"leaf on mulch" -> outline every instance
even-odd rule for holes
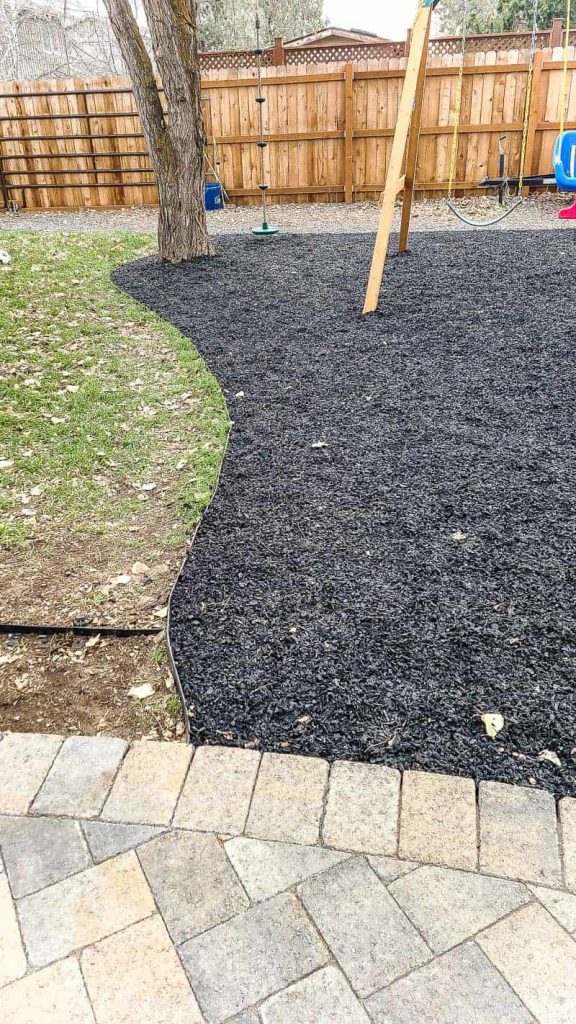
[[[128,691],[128,695],[136,699],[141,700],[148,698],[154,695],[155,691],[153,686],[149,683],[145,683],[140,686],[133,687]]]
[[[452,533],[451,536],[452,539],[457,542],[462,542],[467,539],[467,534],[458,529],[458,530]]]
[[[548,750],[543,750],[538,756],[538,761],[546,761],[551,763],[558,767],[563,766],[559,757],[554,751]]]
[[[498,734],[505,726],[505,721],[503,716],[498,713],[485,713],[480,716],[482,722],[483,722],[487,735],[491,738],[495,738]]]
[[[325,441],[317,441],[313,443],[312,443],[311,447],[314,449],[318,449],[322,448],[327,447],[327,442]]]

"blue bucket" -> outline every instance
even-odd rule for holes
[[[222,209],[223,205],[222,200],[222,189],[219,182],[206,182],[204,185],[205,210],[217,210]]]

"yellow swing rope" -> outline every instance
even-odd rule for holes
[[[568,55],[570,43],[571,4],[572,0],[567,0],[566,9],[566,22],[564,44],[563,67],[563,75],[562,92],[560,116],[560,134],[564,133],[567,114],[568,101],[569,97],[568,82]]]
[[[460,219],[471,226],[485,227],[504,219],[522,203],[520,198],[510,207],[493,218],[482,221],[475,221],[460,212],[453,204],[454,194],[454,185],[457,165],[459,136],[462,107],[464,79],[464,65],[466,52],[468,13],[469,0],[464,0],[461,60],[457,86],[457,94],[451,154],[448,190],[448,206]],[[525,170],[525,164],[533,87],[537,34],[537,21],[539,0],[533,0],[533,13],[530,57],[528,71],[520,158],[519,179],[519,193],[522,189]],[[565,88],[567,84],[567,48],[565,54],[566,77]],[[567,0],[569,15],[571,0]],[[569,28],[566,36],[569,44]]]

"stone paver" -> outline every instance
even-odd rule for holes
[[[168,825],[172,817],[186,774],[192,754],[192,747],[177,743],[159,743],[148,741],[139,741],[132,745],[120,769],[102,812],[102,817],[109,820],[157,825]]]
[[[320,824],[328,775],[328,763],[320,759],[294,755],[264,754],[257,779],[246,829],[247,834],[256,838],[314,845],[319,840]]]
[[[576,1024],[576,942],[560,926],[545,909],[539,906],[528,906],[488,929],[477,940],[489,958],[514,989],[540,1024]]]
[[[67,955],[74,950],[95,942],[152,914],[155,909],[153,898],[134,852],[129,852],[65,880],[21,900],[18,907],[24,941],[33,967],[44,966],[56,959]]]
[[[402,787],[402,806],[399,848],[400,856],[413,860],[472,870],[477,867],[477,841],[475,785],[473,780],[438,774],[408,771],[404,773]]]
[[[328,953],[293,894],[282,894],[191,940],[182,947],[181,954],[195,993],[209,1024],[218,1024],[327,963]]]
[[[453,950],[395,983],[391,987],[367,1000],[367,1007],[375,1024],[530,1024],[531,1017],[518,998],[474,943],[472,942]]]
[[[202,1018],[184,971],[161,919],[154,916],[100,942],[84,951],[81,960],[82,969],[95,1014],[97,1024],[190,1024],[202,1024]]]
[[[244,837],[237,837],[225,843],[225,850],[234,868],[251,899],[255,901],[266,899],[340,862],[350,856],[349,853],[291,844],[257,840]]]
[[[564,928],[571,932],[576,932],[576,895],[570,894],[541,886],[529,885],[528,887],[537,898]]]
[[[69,958],[28,976],[3,989],[0,994],[0,1018],[3,1024],[94,1024],[94,1019],[77,959]]]
[[[261,1009],[262,1024],[333,1024],[370,1024],[369,1018],[344,977],[335,967],[329,966],[286,989],[266,1002]]]
[[[416,930],[404,915],[387,891],[383,884],[362,858],[355,858],[309,880],[300,887],[300,894],[305,906],[355,990],[360,996],[365,997],[388,984],[404,973],[431,958],[430,952]]]
[[[334,764],[330,776],[330,784],[323,829],[323,838],[326,845],[354,851],[385,855],[395,854],[397,847],[399,802],[401,777],[399,771],[379,765],[361,764],[341,761]]]
[[[32,811],[37,813],[90,818],[99,815],[119,765],[129,745],[124,740],[108,737],[88,737],[76,736],[65,740],[32,806]]]
[[[63,879],[90,866],[90,860],[78,822],[68,820],[48,819],[37,819],[25,816],[2,816],[0,820],[0,844],[13,895],[18,899]]]
[[[7,879],[5,875],[0,875],[0,987],[23,976],[26,970],[26,957],[22,946],[15,908],[13,904]],[[0,994],[0,1006],[3,998]]]
[[[122,824],[87,821],[82,826],[88,846],[95,863],[99,863],[116,855],[137,847],[158,835],[162,834],[164,828],[155,826]]]
[[[331,771],[323,759],[219,747],[192,749],[181,744],[117,741],[102,737],[59,738],[0,734],[0,1024],[323,1024],[576,1024],[576,799],[561,799],[557,826],[555,801],[547,792],[482,782],[478,807],[474,780],[416,772],[397,773],[383,766],[336,762]]]
[[[560,885],[562,880],[558,838],[556,808],[553,796],[547,792],[491,782],[480,783],[480,865],[483,871],[542,884]]]
[[[391,883],[389,890],[404,911],[423,936],[429,946],[437,953],[444,952],[530,901],[530,894],[522,884],[499,878],[493,878],[453,869],[425,866]]]
[[[559,809],[562,837],[562,842],[564,854],[565,880],[567,887],[576,894],[576,798],[565,798],[559,802]]]
[[[0,814],[26,814],[52,763],[62,742],[62,737],[46,735],[32,734],[0,733]]]
[[[174,942],[180,944],[195,935],[219,924],[245,909],[249,902],[219,840],[213,834],[176,831],[159,837],[140,848],[138,856],[155,898],[156,902]]]
[[[387,884],[419,867],[417,862],[403,860],[393,857],[377,856],[369,856],[368,861],[374,870],[382,880]]]
[[[245,827],[261,755],[256,751],[213,746],[206,746],[197,749],[178,804],[173,824],[177,827],[211,831],[234,835],[242,833]]]

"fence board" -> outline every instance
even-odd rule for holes
[[[128,80],[117,76],[95,80],[0,84],[0,165],[6,186],[0,195],[30,209],[153,205],[158,201],[153,172]],[[265,179],[270,182],[270,196],[288,202],[359,201],[374,197],[383,189],[404,75],[405,57],[392,56],[351,65],[347,79],[345,65],[331,64],[264,67],[265,125],[270,144],[265,152]],[[525,50],[485,51],[466,55],[456,176],[457,192],[473,193],[481,177],[498,173],[498,135],[505,134],[509,174],[518,172],[528,72]],[[202,102],[210,159],[218,161],[220,174],[230,196],[239,204],[258,204],[260,177],[255,73],[247,67],[208,71],[204,76]],[[423,129],[417,169],[417,188],[422,195],[439,196],[447,190],[461,56],[453,51],[430,56],[423,110]],[[551,153],[560,120],[562,89],[562,49],[542,49],[532,103],[526,173],[545,173],[551,170]],[[566,127],[576,127],[576,49],[573,45],[569,54],[569,82]]]

